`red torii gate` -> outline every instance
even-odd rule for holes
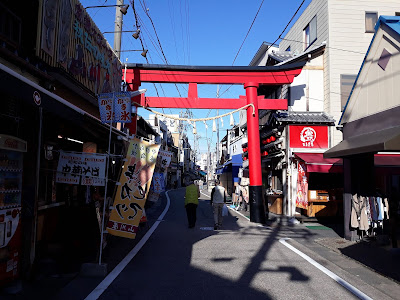
[[[249,104],[254,105],[254,114],[251,105],[247,109],[248,152],[250,185],[249,190],[250,218],[251,222],[265,223],[265,211],[262,190],[261,157],[260,151],[259,122],[258,109],[271,110],[284,110],[288,108],[287,99],[266,99],[262,96],[257,96],[257,88],[261,85],[282,85],[292,83],[295,76],[299,75],[305,62],[281,66],[255,67],[222,67],[155,65],[143,64],[127,64],[126,81],[130,90],[138,90],[142,82],[161,83],[189,83],[188,97],[147,97],[143,94],[132,98],[133,103],[137,103],[144,107],[170,108],[217,109],[237,109]],[[247,96],[241,96],[237,99],[215,98],[198,98],[197,84],[230,84],[243,85]],[[136,133],[136,119],[131,124],[127,124],[131,133]]]

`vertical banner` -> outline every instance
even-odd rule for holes
[[[98,103],[101,120],[104,123],[111,123],[114,119],[115,112],[113,108],[114,93],[103,93],[98,96]]]
[[[132,111],[131,104],[131,99],[130,92],[116,92],[114,98],[114,112],[115,120],[113,121],[124,123],[130,123],[131,121],[131,115]]]
[[[138,230],[138,226],[143,213],[145,204],[152,179],[155,166],[160,145],[153,144],[134,138],[130,143],[127,153],[125,164],[119,180],[119,184],[107,228],[108,233],[118,236],[134,239]]]
[[[296,203],[296,207],[302,208],[303,209],[307,209],[308,207],[308,182],[306,164],[303,162],[298,161],[298,166],[297,187],[297,191],[296,196],[297,194]]]

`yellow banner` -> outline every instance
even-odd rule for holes
[[[136,138],[134,138],[130,143],[127,153],[126,160],[119,180],[120,184],[118,187],[110,217],[107,226],[108,233],[118,236],[134,239],[138,230],[138,226],[143,213],[155,166],[160,145],[151,144]]]

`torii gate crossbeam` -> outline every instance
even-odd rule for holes
[[[258,109],[277,110],[287,110],[287,99],[266,99],[262,96],[257,96],[257,88],[261,85],[278,85],[291,84],[295,76],[299,75],[305,62],[282,66],[260,67],[221,67],[154,65],[134,64],[127,64],[126,81],[130,90],[138,90],[142,82],[161,83],[189,83],[188,96],[183,98],[173,97],[147,97],[143,95],[132,98],[133,104],[137,103],[144,107],[173,108],[223,109],[237,109],[249,103],[255,106],[255,114],[251,108],[247,110],[248,153],[250,185],[249,189],[250,221],[260,223],[265,223],[265,210],[262,192],[261,160],[259,130]],[[243,85],[246,91],[246,96],[241,96],[237,99],[213,98],[198,98],[197,84],[230,84]],[[136,121],[130,127],[131,132],[136,133]]]

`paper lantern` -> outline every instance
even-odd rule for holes
[[[276,137],[275,136],[271,136],[270,139],[273,143],[276,139]]]

